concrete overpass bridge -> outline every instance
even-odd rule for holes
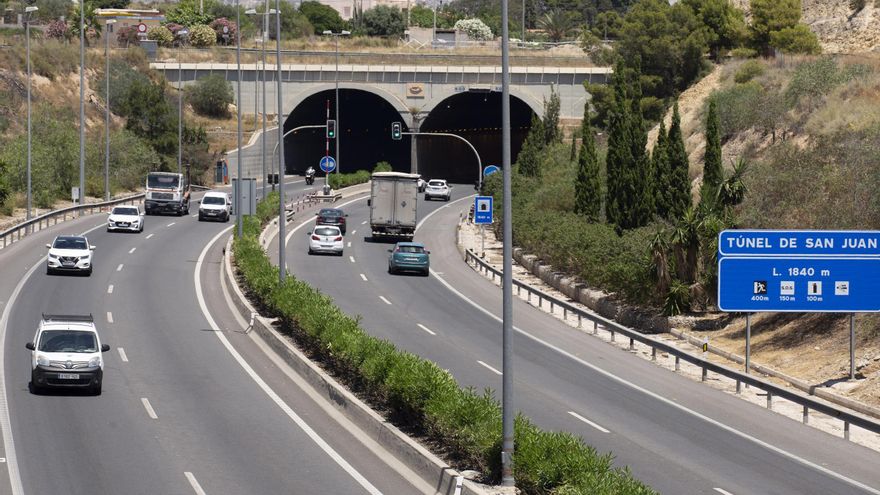
[[[282,64],[282,120],[285,132],[301,125],[323,124],[329,111],[332,119],[336,109],[335,89],[338,76],[339,96],[338,136],[340,140],[339,165],[342,172],[372,168],[378,161],[387,161],[397,170],[445,178],[459,182],[475,181],[476,159],[467,145],[448,138],[430,137],[391,139],[391,122],[402,121],[405,131],[450,132],[466,138],[476,147],[484,165],[501,163],[501,66],[403,65],[339,65],[338,74],[335,65]],[[607,83],[611,68],[581,67],[511,67],[511,106],[512,154],[514,160],[529,129],[532,115],[543,116],[543,102],[554,90],[560,95],[562,119],[582,119],[584,105],[589,98],[583,83]],[[300,173],[310,165],[314,166],[325,153],[323,130],[306,130],[288,136],[284,142],[286,173]],[[212,74],[219,74],[234,85],[237,78],[236,64],[165,62],[150,65],[161,72],[174,87],[179,82],[185,86]],[[241,107],[243,114],[261,113],[262,91],[260,64],[242,64]],[[262,146],[258,140],[242,152],[246,175],[260,176]],[[277,114],[276,78],[277,71],[274,65],[266,65],[266,113]],[[270,152],[276,141],[276,133],[267,133],[266,139]],[[335,155],[335,143],[331,143],[331,155]],[[231,153],[230,163],[237,158]]]

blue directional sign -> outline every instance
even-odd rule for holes
[[[786,231],[770,230],[725,230],[719,234],[719,256],[796,256],[825,257],[880,256],[880,231],[827,231],[805,230]]]
[[[780,231],[758,230],[727,230],[719,233],[718,262],[718,307],[724,311],[747,312],[880,312],[880,231]]]
[[[329,173],[333,171],[336,167],[336,162],[334,158],[329,156],[325,156],[320,159],[319,165],[322,171]]]
[[[485,167],[483,171],[484,176],[486,176],[486,177],[490,175],[501,171],[500,167],[499,167],[495,165],[490,165],[486,167]]]
[[[880,258],[825,258],[821,259],[805,258],[761,258],[727,257],[719,260],[718,305],[722,311],[751,312],[765,311],[782,312],[880,312]]]
[[[493,221],[493,196],[478,196],[475,198],[474,209],[474,224],[491,224]]]

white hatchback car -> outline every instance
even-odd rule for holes
[[[90,245],[86,237],[74,235],[70,236],[57,236],[52,244],[45,245],[49,250],[47,258],[47,275],[60,271],[70,271],[84,273],[87,275],[91,275],[93,268],[93,251],[96,246]]]
[[[344,241],[343,234],[338,226],[320,225],[315,227],[313,231],[309,232],[309,244],[308,251],[309,255],[319,252],[333,253],[342,256],[344,247]]]
[[[426,185],[424,199],[427,200],[431,200],[437,198],[442,199],[445,201],[449,201],[451,197],[451,187],[447,184],[446,180],[440,179],[430,179]]]
[[[96,395],[101,394],[103,378],[103,362],[102,353],[110,350],[109,346],[101,343],[92,315],[50,315],[44,314],[38,328],[33,341],[26,344],[26,348],[31,351],[31,392],[37,393],[47,387],[84,388]]]
[[[208,191],[201,199],[199,204],[198,221],[210,219],[219,220],[225,222],[229,220],[231,212],[231,200],[228,193],[213,191]]]
[[[142,232],[144,228],[144,213],[140,210],[138,206],[119,205],[114,207],[108,215],[107,232],[122,230],[138,232]]]

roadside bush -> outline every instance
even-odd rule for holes
[[[473,18],[471,19],[462,19],[456,22],[454,26],[454,29],[462,31],[466,33],[469,39],[476,41],[487,41],[493,39],[493,34],[490,28],[481,20],[477,18]]]
[[[760,115],[763,109],[759,106],[766,90],[760,84],[751,81],[744,84],[737,84],[729,88],[716,91],[707,99],[706,106],[707,108],[710,100],[714,100],[718,111],[721,139],[725,140],[737,133],[758,125]]]
[[[237,24],[225,18],[221,17],[212,21],[208,26],[215,31],[216,41],[218,43],[222,43],[226,45],[231,44],[235,44],[236,37],[238,30]],[[226,31],[224,34],[224,27]]]
[[[332,173],[328,175],[328,183],[332,189],[338,189],[364,183],[369,182],[371,173],[365,170],[359,170],[353,173]]]
[[[381,161],[376,164],[376,165],[373,170],[374,174],[376,172],[389,172],[393,171],[392,165],[389,163],[385,161]]]
[[[60,75],[68,74],[77,70],[79,62],[78,50],[78,46],[60,41],[51,40],[47,40],[41,43],[32,44],[31,49],[32,65],[32,69],[34,73],[53,80]]]
[[[400,9],[387,5],[377,5],[363,13],[362,20],[367,36],[401,36],[406,28],[406,21]]]
[[[157,41],[159,46],[165,47],[169,47],[173,46],[174,36],[171,31],[167,28],[163,26],[158,26],[151,28],[148,32],[148,39]]]
[[[45,31],[45,34],[47,38],[59,40],[70,40],[71,34],[68,25],[65,21],[58,19],[50,22]]]
[[[749,48],[741,47],[739,48],[735,48],[730,51],[729,54],[732,58],[755,58],[758,56],[758,52],[756,50]]]
[[[814,61],[809,61],[799,64],[785,92],[786,102],[791,106],[798,106],[805,109],[813,108],[835,87],[856,78],[864,77],[872,72],[871,67],[860,64],[852,64],[841,68],[832,57],[822,57]]]
[[[652,96],[648,96],[642,98],[639,102],[641,113],[644,119],[654,122],[658,122],[662,118],[665,113],[665,104],[663,100]]]
[[[263,307],[281,320],[283,328],[353,386],[373,400],[375,406],[388,409],[392,419],[426,435],[463,469],[475,468],[486,474],[490,481],[500,481],[501,416],[500,406],[489,389],[482,395],[475,394],[472,388],[461,389],[450,374],[433,363],[395,348],[391,343],[368,335],[353,318],[346,315],[334,305],[332,300],[289,274],[283,284],[278,281],[277,271],[259,244],[260,224],[269,218],[258,205],[258,217],[246,217],[242,236],[235,239],[233,246],[235,263],[245,285]],[[516,419],[514,432],[517,449],[514,460],[515,472],[519,487],[527,494],[584,494],[647,495],[657,493],[633,478],[627,470],[612,467],[610,454],[600,456],[580,438],[568,433],[550,433],[541,430],[522,415]]]
[[[760,60],[748,60],[741,65],[734,75],[734,82],[741,84],[746,83],[759,76],[765,72],[765,67]]]
[[[217,36],[215,31],[209,26],[203,24],[199,24],[190,28],[190,34],[189,38],[190,44],[194,47],[209,47],[217,45]]]
[[[234,99],[232,87],[221,74],[212,74],[207,77],[200,79],[194,84],[186,89],[186,97],[193,107],[196,113],[206,116],[224,118],[229,116],[228,105],[233,103]]]
[[[137,46],[139,41],[138,32],[136,26],[127,26],[121,28],[117,30],[117,42],[121,47]]]

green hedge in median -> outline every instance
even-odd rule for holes
[[[336,306],[331,298],[290,275],[283,284],[279,283],[277,270],[259,244],[259,236],[262,226],[277,214],[278,200],[276,192],[258,205],[256,217],[247,217],[243,227],[243,236],[235,239],[233,246],[235,264],[247,291],[263,309],[280,319],[283,327],[317,360],[356,391],[369,398],[373,405],[386,410],[390,419],[404,429],[426,437],[444,456],[460,469],[474,469],[485,474],[487,483],[496,483],[500,480],[501,422],[501,408],[492,391],[488,389],[481,393],[472,388],[461,388],[449,372],[411,353],[397,349],[392,343],[369,335],[359,324],[359,319],[348,316]],[[655,494],[653,490],[633,478],[627,469],[614,468],[611,454],[600,455],[578,437],[568,433],[543,431],[521,414],[515,421],[515,442],[514,471],[518,486],[527,494],[576,495]]]

